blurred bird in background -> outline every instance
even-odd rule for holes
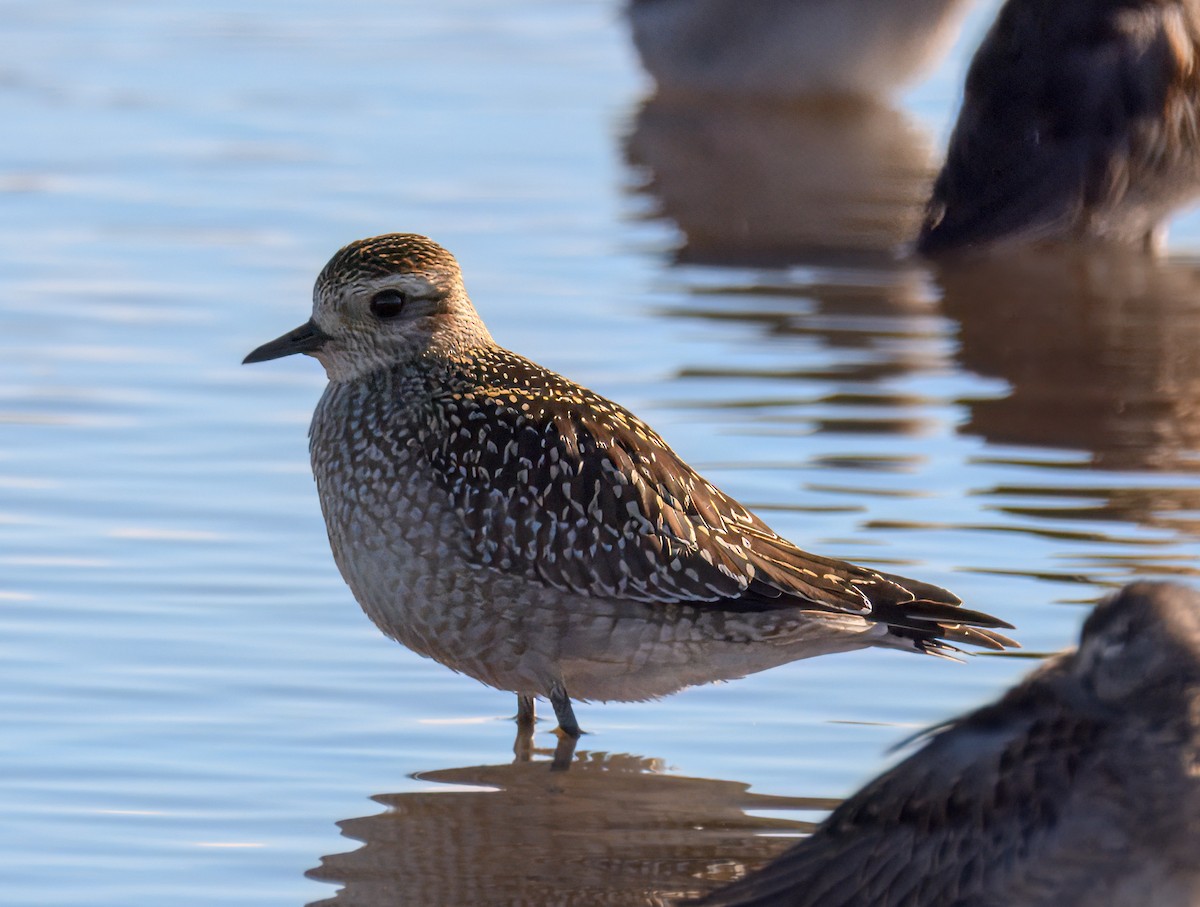
[[[963,103],[944,164],[934,186],[917,244],[920,252],[930,255],[960,249],[1051,240],[1090,240],[1160,251],[1169,215],[1200,195],[1200,1],[1188,0],[1008,0],[975,56],[966,79]]]

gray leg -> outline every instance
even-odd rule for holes
[[[559,723],[559,731],[564,735],[571,738],[577,738],[583,733],[580,728],[575,717],[569,696],[564,686],[560,683],[555,683],[551,688],[549,697],[557,719]]]

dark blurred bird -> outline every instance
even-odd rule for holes
[[[1084,625],[1079,648],[1053,658],[996,702],[934,730],[922,749],[838,806],[816,832],[770,865],[696,903],[709,907],[1153,907],[1192,907],[1200,903],[1200,593],[1175,584],[1138,582],[1099,603]]]
[[[336,254],[317,278],[311,321],[246,356],[249,363],[305,352],[321,360],[330,380],[310,429],[312,463],[334,557],[360,604],[383,631],[418,653],[520,697],[521,715],[531,720],[534,696],[548,697],[567,736],[580,734],[569,699],[641,700],[659,697],[696,683],[738,677],[804,657],[877,645],[939,655],[958,651],[957,643],[1000,649],[1012,641],[987,629],[1011,625],[964,607],[945,589],[801,551],[685,464],[650,427],[619,405],[494,343],[466,294],[457,262],[449,252],[422,236],[395,233],[353,243]]]
[[[1092,240],[1156,250],[1165,240],[1165,221],[1173,211],[1200,195],[1200,0],[1008,0],[978,51],[968,72],[962,106],[943,167],[935,184],[918,241],[918,251],[930,254],[971,247],[1050,240]]]

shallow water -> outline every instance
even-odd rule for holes
[[[986,700],[1030,666],[1025,657],[977,657],[962,665],[880,651],[812,660],[650,704],[581,705],[582,760],[565,776],[511,761],[513,699],[416,657],[378,635],[352,600],[329,557],[306,456],[306,424],[324,379],[311,360],[241,368],[246,351],[304,320],[315,271],[345,241],[391,229],[427,232],[460,255],[474,299],[500,341],[624,403],[655,425],[686,458],[807,548],[916,574],[1016,623],[1026,657],[1068,645],[1090,599],[1135,576],[1192,577],[1198,557],[1200,359],[1200,222],[1181,217],[1165,263],[1118,257],[1021,258],[990,269],[936,270],[889,254],[910,230],[953,113],[964,63],[995,3],[975,7],[947,61],[895,102],[738,107],[653,97],[616,6],[606,2],[442,3],[133,3],[1,3],[0,108],[8,128],[0,150],[0,753],[0,902],[8,904],[646,904],[709,885],[768,857],[895,756],[888,749],[920,727]]]

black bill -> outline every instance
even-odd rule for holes
[[[260,346],[248,354],[242,364],[258,363],[300,353],[312,353],[318,350],[331,338],[311,320],[311,319],[306,323],[284,335]]]

